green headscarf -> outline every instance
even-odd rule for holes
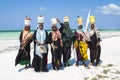
[[[63,34],[62,40],[63,38],[63,43],[65,43],[65,46],[70,46],[72,42],[72,38],[74,35],[71,29],[70,28],[69,24],[67,23],[69,22],[64,22],[64,28],[62,32]]]

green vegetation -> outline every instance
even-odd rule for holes
[[[115,65],[111,64],[108,64],[107,67],[113,67]]]
[[[93,77],[95,78],[90,79],[93,80],[97,80],[97,78]]]
[[[106,69],[102,71],[104,72],[102,73],[106,74],[111,71],[109,70],[111,69]]]
[[[89,78],[90,77],[85,77],[84,80],[88,80]]]
[[[98,73],[97,77],[101,79],[106,78],[110,78],[107,76],[99,75]]]
[[[117,70],[118,71],[112,73],[116,74],[120,74],[120,71]]]

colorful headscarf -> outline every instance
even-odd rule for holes
[[[62,47],[62,41],[61,34],[59,30],[55,31],[52,31],[52,40],[54,41],[58,41],[56,40],[60,39],[60,44]]]

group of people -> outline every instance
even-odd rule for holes
[[[25,18],[25,27],[23,31],[21,32],[20,37],[20,48],[16,57],[15,62],[15,67],[17,64],[26,65],[25,68],[31,67],[35,69],[33,70],[36,72],[40,72],[40,71],[44,72],[48,72],[47,66],[48,60],[48,45],[49,43],[51,48],[52,62],[51,62],[53,70],[58,70],[62,67],[70,66],[71,50],[71,46],[72,44],[76,52],[76,66],[79,66],[79,61],[82,61],[84,66],[87,67],[86,61],[88,60],[87,50],[89,47],[90,51],[90,64],[95,66],[99,64],[100,60],[101,47],[100,46],[100,36],[98,31],[96,28],[94,23],[90,25],[91,27],[90,31],[84,32],[83,30],[83,26],[81,21],[78,21],[78,29],[73,32],[70,28],[69,21],[69,16],[65,16],[64,19],[64,23],[60,22],[61,21],[57,18],[51,19],[52,26],[51,27],[52,30],[51,31],[48,35],[48,32],[42,28],[44,28],[44,17],[40,15],[39,17],[38,15],[38,23],[37,28],[32,35],[30,28],[30,18],[28,17]],[[34,56],[31,64],[30,60],[31,62],[30,51],[30,44],[33,40],[34,44]],[[57,23],[61,24],[60,25],[60,27],[58,30]]]

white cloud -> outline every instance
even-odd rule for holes
[[[40,7],[41,12],[42,11],[48,9],[44,7]]]
[[[120,6],[116,5],[111,3],[111,4],[100,7],[99,7],[97,11],[102,13],[105,14],[109,14],[120,15]]]

